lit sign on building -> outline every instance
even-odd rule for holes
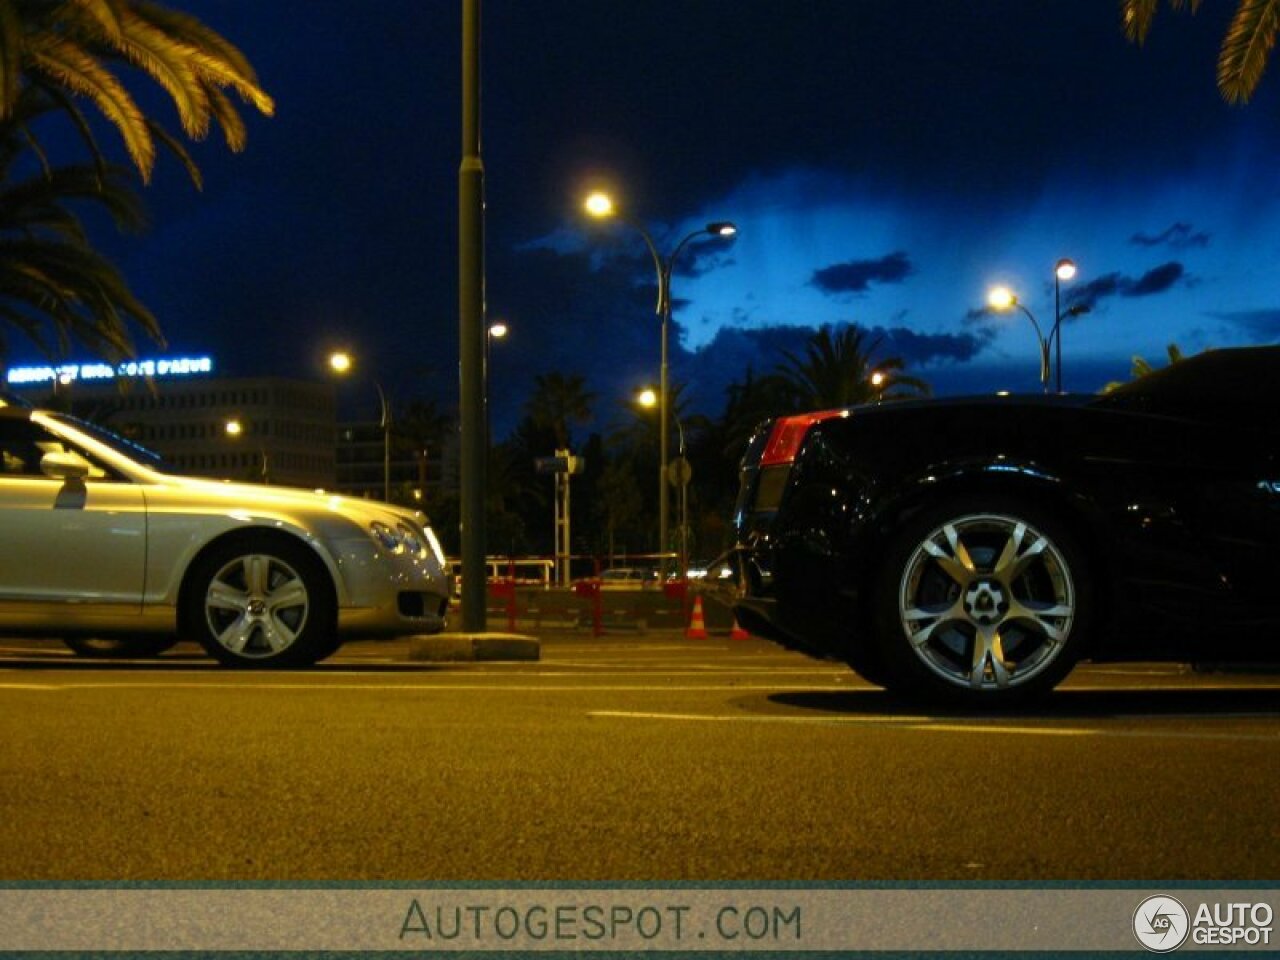
[[[127,361],[114,366],[103,362],[73,363],[56,365],[14,367],[8,371],[6,379],[9,384],[17,386],[45,383],[55,381],[65,384],[81,381],[97,381],[124,378],[184,377],[210,374],[213,369],[212,357],[180,357]]]

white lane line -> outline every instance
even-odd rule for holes
[[[1280,742],[1280,732],[1255,734],[1249,733],[1147,730],[1124,730],[1072,727],[1028,726],[989,724],[979,721],[969,724],[934,721],[927,717],[891,717],[839,716],[835,717],[693,714],[619,711],[591,711],[587,715],[601,718],[684,721],[715,723],[731,722],[821,726],[876,726],[929,732],[1031,735],[1037,736],[1186,739],[1191,740]],[[1192,714],[1186,717],[1166,719],[1200,719]]]

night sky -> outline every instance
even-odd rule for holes
[[[665,251],[708,220],[733,219],[741,233],[732,242],[697,241],[684,252],[674,282],[673,378],[698,410],[720,413],[729,381],[770,371],[818,325],[855,323],[883,334],[881,355],[898,354],[940,394],[1039,389],[1034,332],[1025,317],[983,311],[988,286],[1009,284],[1046,329],[1053,324],[1053,263],[1071,256],[1081,273],[1063,289],[1065,303],[1091,307],[1063,332],[1065,386],[1090,391],[1127,375],[1133,354],[1160,361],[1170,341],[1186,351],[1280,340],[1280,77],[1267,76],[1249,106],[1226,106],[1214,87],[1215,53],[1234,3],[1206,4],[1196,16],[1162,7],[1144,49],[1125,41],[1114,0],[736,0],[484,0],[483,53],[489,317],[508,321],[513,334],[492,350],[491,380],[495,434],[512,426],[538,373],[583,374],[598,397],[600,431],[635,388],[657,380],[659,341],[652,262],[634,229],[586,220],[580,203],[590,188],[605,186]],[[419,396],[457,403],[457,173],[460,154],[459,0],[176,0],[242,47],[278,106],[275,118],[250,117],[247,152],[232,156],[214,138],[195,150],[208,182],[199,194],[165,156],[146,194],[154,225],[145,235],[104,240],[167,331],[170,353],[212,353],[224,373],[319,376],[329,348],[348,347],[399,405]],[[341,387],[345,404],[376,400],[355,381]]]

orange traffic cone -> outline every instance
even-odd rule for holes
[[[731,640],[744,640],[749,639],[750,635],[747,631],[740,626],[735,615],[732,621],[732,627],[730,637]]]
[[[690,623],[686,631],[686,639],[708,639],[708,633],[705,624],[701,596],[696,596]]]

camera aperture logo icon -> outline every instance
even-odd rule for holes
[[[1175,950],[1186,941],[1190,927],[1190,915],[1182,903],[1172,896],[1156,895],[1146,899],[1139,904],[1133,916],[1133,931],[1138,941],[1148,950],[1157,953],[1166,953]]]

